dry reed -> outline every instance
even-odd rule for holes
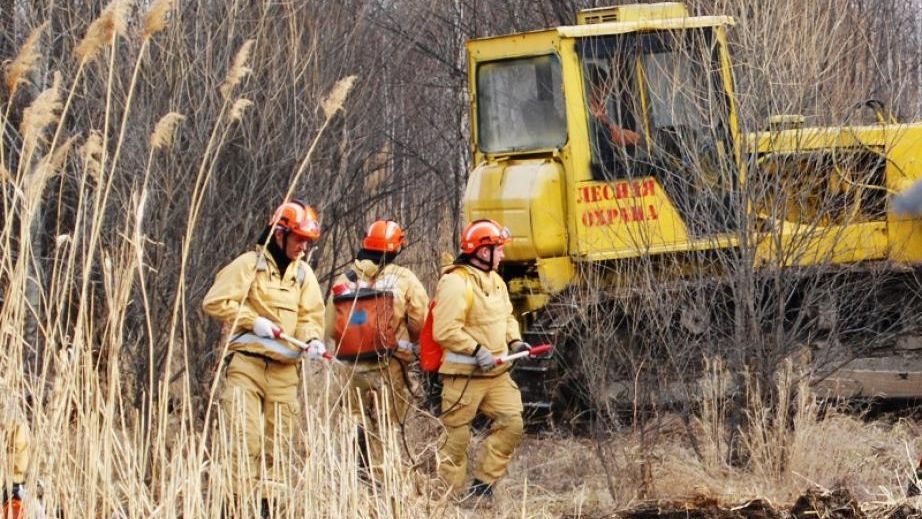
[[[337,81],[327,96],[322,100],[321,105],[323,111],[326,118],[330,118],[338,111],[342,109],[349,93],[352,89],[357,77],[353,75],[345,77]]]
[[[45,129],[58,119],[58,113],[61,109],[60,90],[62,80],[60,73],[55,72],[52,85],[39,94],[33,102],[24,110],[19,132],[23,135],[23,157],[28,159],[32,154],[36,145],[43,137]]]
[[[249,107],[253,106],[253,102],[251,100],[244,98],[238,98],[234,103],[231,108],[228,116],[229,122],[239,122],[242,118],[245,112]]]
[[[165,115],[156,123],[155,128],[151,134],[150,139],[150,145],[152,149],[166,149],[172,147],[176,131],[180,122],[184,120],[185,116],[176,112],[170,112]]]
[[[89,135],[86,139],[80,151],[84,164],[84,170],[94,181],[98,182],[101,176],[101,170],[102,166],[101,161],[102,151],[102,138],[100,132],[96,130],[91,130]]]
[[[250,74],[253,70],[247,64],[251,50],[255,42],[252,38],[243,43],[234,58],[232,63],[227,72],[224,81],[219,89],[223,97],[227,100],[229,100],[234,90],[244,78]]]
[[[39,39],[42,35],[48,26],[48,22],[46,21],[32,31],[17,55],[4,71],[4,77],[8,92],[8,99],[13,99],[20,84],[28,82],[27,76],[31,73],[41,57],[39,46]]]
[[[124,36],[127,31],[127,19],[132,2],[128,0],[112,0],[98,17],[89,26],[84,37],[74,49],[74,53],[80,63],[89,62],[96,58],[104,47],[111,43],[117,35]]]
[[[151,5],[144,17],[142,23],[142,34],[144,39],[148,39],[165,28],[167,16],[175,6],[175,0],[155,0]]]

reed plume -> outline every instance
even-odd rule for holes
[[[166,16],[174,7],[175,0],[155,0],[145,15],[142,22],[142,36],[144,40],[148,39],[165,28],[166,24]]]
[[[9,95],[8,99],[12,100],[20,84],[28,82],[27,76],[33,69],[41,56],[38,51],[39,41],[42,34],[48,25],[47,20],[33,30],[15,58],[6,68],[4,76],[5,81]]]
[[[132,3],[128,0],[113,0],[90,25],[84,37],[74,49],[74,53],[80,63],[84,63],[96,58],[101,50],[113,40],[116,35],[124,35],[127,30],[127,17]]]
[[[326,118],[330,118],[345,105],[344,103],[356,80],[356,76],[352,75],[341,79],[337,82],[326,97],[321,101],[321,106]]]
[[[238,122],[242,117],[246,109],[253,105],[253,103],[251,100],[244,98],[238,98],[235,102],[232,107],[229,114],[229,122]]]
[[[184,120],[185,116],[177,112],[170,112],[166,114],[156,123],[155,128],[150,137],[150,144],[152,149],[164,149],[172,147],[176,131],[178,124]]]
[[[101,175],[101,171],[102,167],[101,160],[103,150],[102,145],[102,138],[100,133],[96,130],[92,130],[80,150],[81,155],[84,163],[84,169],[94,180],[98,181]]]
[[[230,99],[233,89],[253,70],[246,65],[253,45],[256,40],[250,39],[245,41],[236,54],[232,64],[227,73],[224,81],[220,88],[220,92],[225,99]]]
[[[52,85],[37,96],[35,100],[23,111],[23,116],[20,126],[20,131],[23,137],[22,154],[24,158],[30,157],[35,145],[42,137],[45,129],[57,119],[57,112],[61,109],[60,88],[62,79],[60,72],[55,72]]]
[[[286,200],[290,199],[301,177],[306,170],[320,139],[325,132],[334,116],[343,106],[346,99],[356,79],[355,75],[342,78],[338,81],[331,90],[329,94],[321,101],[321,107],[325,115],[324,120],[310,144],[296,171],[290,181],[288,189],[284,198]]]

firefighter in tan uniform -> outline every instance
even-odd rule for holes
[[[4,469],[8,471],[10,487],[2,489],[4,497],[2,507],[3,517],[19,517],[22,509],[22,502],[25,497],[25,485],[26,474],[30,461],[30,454],[31,434],[28,426],[24,421],[13,420],[4,435],[5,445],[10,465]]]
[[[335,352],[340,352],[342,338],[335,337],[337,313],[334,298],[349,304],[349,295],[363,287],[390,293],[393,297],[392,328],[395,332],[396,343],[392,350],[373,352],[360,358],[339,358],[345,362],[349,375],[349,407],[356,421],[359,446],[360,476],[380,483],[384,454],[383,443],[380,436],[388,431],[376,418],[383,415],[379,406],[387,405],[390,428],[403,427],[411,400],[411,383],[408,365],[414,358],[414,349],[426,317],[429,301],[425,288],[412,271],[393,262],[406,244],[405,234],[397,222],[390,220],[378,220],[369,227],[354,261],[334,282],[331,297],[326,306],[326,320],[327,344]]]
[[[273,454],[290,441],[298,411],[299,362],[302,356],[319,360],[326,351],[323,341],[324,302],[315,274],[302,259],[304,252],[319,236],[319,225],[314,210],[299,201],[283,203],[276,211],[259,245],[269,240],[265,252],[260,248],[241,255],[220,271],[203,301],[203,309],[209,315],[223,322],[230,331],[229,355],[226,359],[226,386],[221,398],[223,414],[231,435],[233,457],[230,471],[249,488],[233,488],[238,497],[257,491],[262,499],[263,515],[268,515],[269,501],[277,496],[282,473],[287,468],[274,463]],[[277,337],[283,333],[309,344],[305,351]]]
[[[504,475],[508,464],[523,435],[523,408],[520,391],[508,372],[509,364],[497,366],[496,357],[532,348],[521,337],[505,283],[496,271],[504,255],[504,245],[510,240],[508,230],[491,220],[477,220],[468,225],[463,232],[460,245],[461,253],[455,263],[444,271],[434,296],[436,303],[433,309],[433,337],[446,351],[439,371],[443,382],[441,409],[445,433],[439,452],[439,475],[454,491],[462,488],[466,477],[467,455],[471,424],[479,411],[492,420],[491,432],[484,442],[468,496],[491,499],[495,482]]]

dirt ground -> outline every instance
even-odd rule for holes
[[[920,421],[892,417],[870,420],[858,415],[834,413],[798,424],[799,430],[776,440],[787,443],[780,456],[786,460],[775,474],[767,474],[758,459],[735,466],[702,462],[690,445],[679,420],[664,420],[653,445],[645,450],[635,431],[616,432],[601,440],[550,433],[528,436],[510,467],[509,474],[497,487],[497,497],[489,510],[450,506],[445,511],[463,517],[565,517],[647,519],[903,519],[922,518],[922,498],[906,497],[905,490],[920,451]],[[477,441],[470,451],[475,454]]]

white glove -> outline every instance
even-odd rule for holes
[[[261,317],[257,317],[254,322],[253,327],[253,333],[260,337],[272,339],[276,338],[281,332],[281,328],[268,319]]]
[[[496,359],[492,353],[486,348],[478,345],[474,354],[478,367],[483,371],[490,371],[496,367]]]
[[[313,339],[307,343],[307,347],[304,352],[309,360],[322,360],[327,352],[326,348],[323,342],[317,339]]]

